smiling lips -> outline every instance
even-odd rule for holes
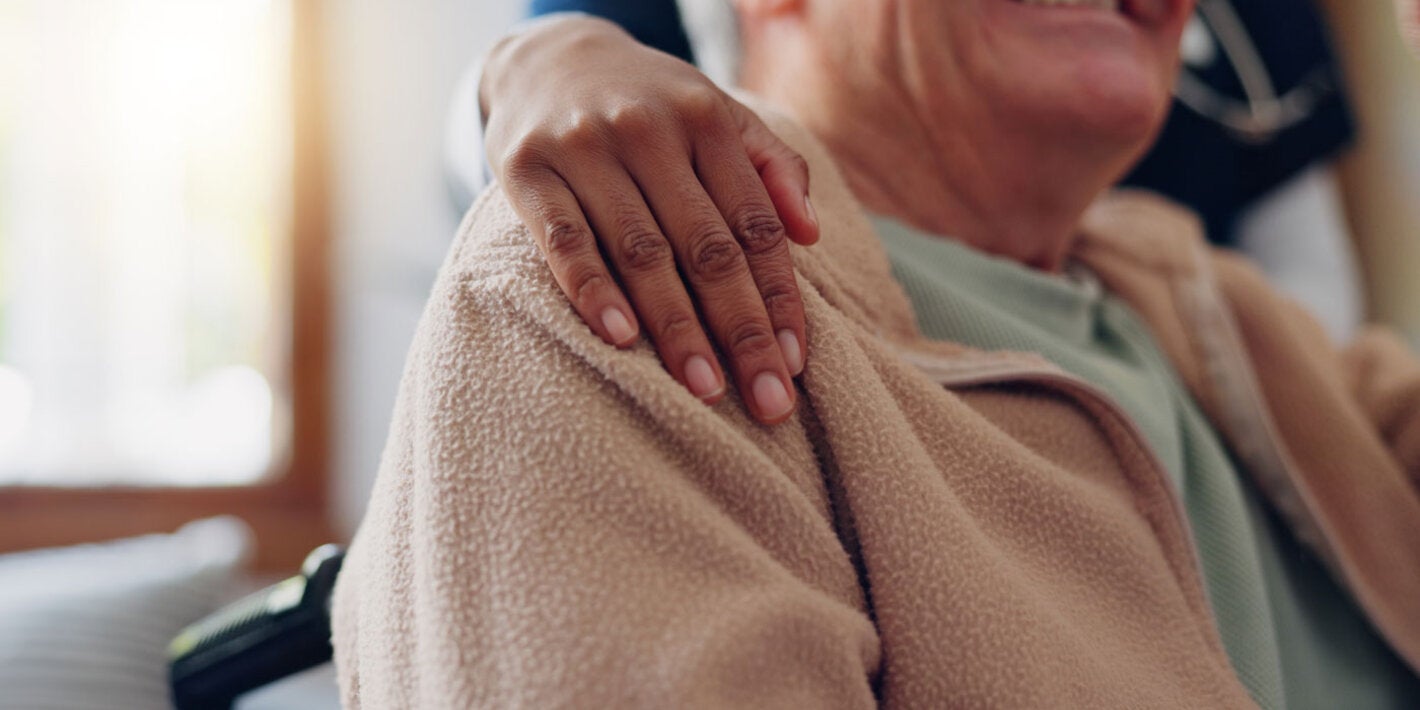
[[[1120,9],[1120,0],[1020,0],[1023,4],[1045,6],[1068,6],[1102,10],[1116,12]]]
[[[1086,9],[1120,13],[1137,23],[1147,26],[1153,26],[1166,21],[1177,12],[1181,11],[1189,0],[1014,0],[1019,3],[1032,6]]]

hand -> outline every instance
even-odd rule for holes
[[[818,240],[818,225],[808,198],[808,173],[803,159],[776,138],[754,114],[719,89],[691,65],[641,45],[614,25],[590,17],[549,20],[501,43],[488,56],[480,95],[490,162],[513,207],[529,227],[562,290],[592,331],[619,348],[633,345],[643,324],[669,372],[704,402],[717,402],[725,393],[725,379],[695,306],[730,364],[736,384],[755,419],[772,425],[790,417],[796,403],[792,378],[802,371],[806,352],[805,319],[786,239],[806,246]]]

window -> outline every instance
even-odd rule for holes
[[[255,525],[285,511],[323,521],[324,406],[326,273],[312,0],[10,0],[0,5],[0,263],[0,550],[174,527],[185,519],[225,511],[244,513]],[[75,530],[55,534],[20,530],[19,519],[88,511],[91,520],[66,520]]]

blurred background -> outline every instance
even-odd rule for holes
[[[193,539],[241,539],[241,559],[222,562],[262,576],[289,571],[320,542],[347,540],[359,520],[378,464],[407,345],[459,218],[445,164],[446,125],[457,82],[486,47],[527,11],[526,3],[504,0],[0,0],[0,554],[175,531],[190,521],[226,514],[241,520],[219,536],[207,531]],[[1359,265],[1362,309],[1368,319],[1397,327],[1420,347],[1420,69],[1399,40],[1390,3],[1321,0],[1352,111],[1355,133],[1336,161],[1342,215]]]
[[[0,689],[0,707],[147,708],[169,705],[166,650],[179,629],[239,597],[296,571],[305,555],[322,542],[346,541],[360,518],[378,463],[408,342],[459,218],[444,172],[445,125],[455,85],[483,49],[525,12],[519,3],[487,0],[0,0]],[[337,708],[329,665],[246,697],[239,708]]]
[[[315,544],[349,535],[361,512],[378,461],[407,345],[430,285],[459,219],[448,198],[441,154],[453,86],[475,57],[524,12],[517,3],[482,0],[353,0],[0,0],[0,551],[166,530],[203,515],[234,511],[256,528],[260,565],[293,567]]]

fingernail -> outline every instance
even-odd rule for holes
[[[763,415],[768,419],[779,419],[788,413],[792,408],[793,404],[783,383],[775,373],[765,372],[757,376],[752,385],[753,395]]]
[[[685,376],[689,389],[694,395],[702,400],[707,400],[722,394],[724,386],[705,357],[698,355],[693,355],[687,359],[685,366]]]
[[[797,377],[802,371],[804,366],[801,348],[797,336],[792,330],[784,329],[777,332],[777,339],[787,366],[793,376]]]
[[[811,222],[813,222],[816,226],[818,223],[818,219],[814,208],[808,194],[806,194],[804,200],[806,213]]]
[[[608,307],[602,312],[601,319],[606,330],[615,344],[619,346],[628,344],[637,336],[626,316],[619,310],[613,307]]]

